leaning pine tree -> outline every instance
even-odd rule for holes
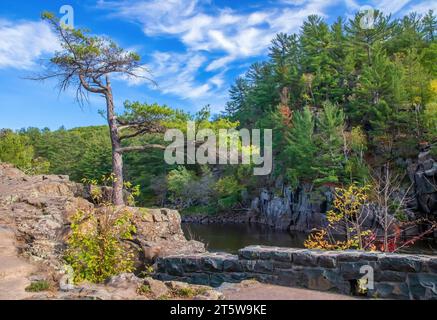
[[[46,73],[30,79],[37,80],[44,80],[54,78],[58,79],[60,91],[64,91],[71,87],[75,88],[77,101],[82,104],[87,98],[89,93],[99,95],[105,98],[106,104],[106,117],[108,124],[112,147],[112,159],[113,187],[112,200],[114,205],[123,205],[123,153],[128,151],[143,150],[154,147],[165,148],[160,145],[123,146],[121,141],[146,133],[163,131],[162,121],[172,115],[172,110],[158,105],[132,104],[126,103],[127,111],[122,115],[118,116],[115,111],[113,93],[110,76],[114,74],[118,74],[127,77],[143,77],[148,72],[140,62],[140,58],[138,54],[124,50],[111,40],[102,37],[88,36],[84,30],[65,27],[60,24],[59,20],[52,13],[44,12],[42,18],[50,24],[60,41],[61,49],[51,58]]]

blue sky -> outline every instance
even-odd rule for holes
[[[220,112],[226,103],[228,88],[239,75],[243,74],[251,63],[265,59],[270,41],[277,32],[297,33],[304,19],[311,14],[318,14],[330,23],[339,16],[349,17],[366,5],[398,17],[412,11],[424,13],[429,9],[437,10],[437,1],[431,0],[266,0],[231,1],[227,0],[133,0],[117,1],[113,0],[57,1],[30,0],[26,1],[0,0],[0,127],[16,129],[30,126],[55,129],[63,125],[68,128],[105,123],[97,111],[104,108],[104,99],[91,95],[89,102],[81,108],[77,104],[71,91],[59,93],[54,82],[33,82],[24,78],[41,71],[41,61],[48,58],[59,47],[56,38],[45,23],[39,20],[41,12],[47,10],[59,14],[60,6],[71,5],[74,9],[74,27],[89,28],[94,34],[108,36],[127,49],[137,51],[157,83],[157,87],[145,81],[134,81],[120,78],[113,81],[116,106],[120,107],[125,100],[164,104],[193,112],[210,103],[213,112]]]

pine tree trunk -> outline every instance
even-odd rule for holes
[[[110,131],[110,135],[112,147],[112,172],[114,176],[113,185],[112,201],[114,205],[124,205],[123,192],[123,163],[122,154],[118,151],[121,146],[114,108],[113,98],[112,91],[110,85],[108,85],[108,92],[106,93],[107,113],[107,119]]]

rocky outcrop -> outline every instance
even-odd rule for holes
[[[70,216],[78,210],[92,210],[95,206],[81,196],[86,196],[87,192],[83,185],[69,181],[68,176],[46,175],[28,176],[19,170],[7,164],[0,164],[0,225],[9,226],[11,230],[15,230],[17,238],[21,241],[21,252],[33,258],[58,269],[62,267],[62,255],[65,248],[65,241],[69,231]],[[134,214],[134,221],[137,230],[133,243],[141,249],[139,259],[149,262],[160,256],[177,253],[201,252],[205,251],[203,243],[195,241],[187,241],[182,231],[180,217],[178,211],[167,209],[151,209],[128,207]]]
[[[308,186],[301,187],[294,191],[290,187],[285,187],[280,195],[272,191],[265,189],[261,190],[260,195],[252,200],[249,207],[246,212],[214,215],[205,215],[199,214],[182,216],[182,222],[187,223],[198,223],[202,224],[217,223],[221,224],[228,223],[257,223],[269,226],[277,230],[304,232],[309,232],[315,229],[326,227],[327,223],[326,216],[326,212],[329,208],[333,198],[333,190],[329,187],[323,187],[316,190],[310,191]],[[363,226],[368,229],[376,229],[379,225],[375,214],[370,206],[365,209],[370,211],[366,215],[366,221],[363,222]]]
[[[205,252],[205,246],[203,243],[193,240],[188,241],[185,237],[181,228],[181,219],[179,214],[176,210],[164,209],[149,209],[128,207],[134,214],[134,221],[137,231],[131,244],[135,246],[140,250],[135,250],[138,254],[136,259],[137,261],[137,269],[139,270],[143,267],[154,263],[156,258],[169,255],[176,253],[196,253]]]
[[[38,176],[28,176],[8,164],[0,164],[0,224],[14,231],[19,244],[19,250],[25,255],[59,270],[62,265],[62,254],[64,247],[64,241],[69,229],[69,217],[79,209],[88,210],[93,208],[93,204],[78,196],[81,192],[80,185],[69,181],[67,176],[42,175]]]
[[[319,229],[327,225],[325,214],[329,208],[334,196],[332,187],[324,187],[313,189],[308,185],[303,184],[293,191],[290,187],[283,187],[281,195],[263,188],[260,195],[253,200],[250,207],[250,215],[247,219],[248,221],[257,222],[268,225],[276,229],[307,232],[315,229]],[[430,218],[437,217],[437,161],[434,160],[429,150],[425,150],[419,153],[417,161],[409,161],[408,167],[408,171],[410,178],[414,185],[416,204],[408,203],[408,206],[416,212],[418,216],[424,215]],[[369,211],[365,216],[367,217],[363,228],[377,230],[377,232],[380,227],[374,206],[371,204],[365,209]],[[416,230],[414,234],[420,233],[420,230]]]
[[[90,211],[94,209],[94,205],[86,199],[87,191],[82,184],[71,182],[67,176],[53,175],[47,175],[29,176],[8,164],[0,163],[0,230],[7,230],[14,237],[14,251],[56,274],[61,275],[65,272],[63,254],[66,246],[65,242],[70,231],[70,218],[78,210]],[[151,209],[128,207],[134,213],[134,223],[137,230],[133,240],[129,244],[138,248],[137,265],[143,269],[145,265],[153,263],[157,257],[180,253],[197,253],[205,251],[204,244],[196,241],[188,241],[184,236],[181,226],[181,221],[178,211],[166,209]],[[5,263],[6,255],[9,251],[0,250],[0,268]]]
[[[309,185],[303,185],[293,191],[290,187],[284,187],[282,194],[278,195],[265,189],[261,191],[260,196],[254,199],[251,204],[250,211],[250,221],[268,225],[276,229],[305,232],[323,227],[327,225],[325,214],[333,197],[333,190],[329,187],[324,187],[312,191]]]
[[[331,188],[325,187],[315,191],[309,191],[309,186],[304,186],[294,191],[289,187],[284,187],[281,195],[266,189],[262,189],[259,196],[253,199],[247,212],[215,215],[193,215],[183,216],[182,221],[188,223],[199,223],[203,224],[214,223],[258,223],[266,225],[278,230],[285,230],[303,232],[311,231],[312,229],[319,228],[327,224],[325,215],[333,196]]]
[[[409,170],[410,178],[414,183],[418,209],[427,215],[437,217],[437,162],[432,157],[429,150],[425,150],[420,153],[416,162],[409,165]]]
[[[231,212],[233,213],[227,214],[210,215],[204,214],[184,215],[181,219],[183,223],[210,224],[223,224],[246,223],[250,222],[251,215],[247,212],[237,213]]]
[[[322,291],[330,291],[346,294],[361,294],[371,298],[408,299],[437,299],[437,258],[433,256],[400,254],[356,251],[352,250],[342,251],[328,251],[261,246],[252,246],[239,250],[238,255],[215,253],[208,253],[192,255],[176,255],[158,259],[158,271],[157,278],[165,280],[175,279],[200,284],[218,286],[226,282],[239,282],[245,279],[256,279],[261,282],[293,287],[300,287]],[[368,286],[364,287],[362,281],[369,278]]]

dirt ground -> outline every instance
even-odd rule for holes
[[[265,284],[254,281],[243,281],[242,283],[236,284],[228,284],[223,286],[219,289],[225,296],[227,300],[355,300],[355,298],[350,296],[332,293],[322,292],[312,290]]]

